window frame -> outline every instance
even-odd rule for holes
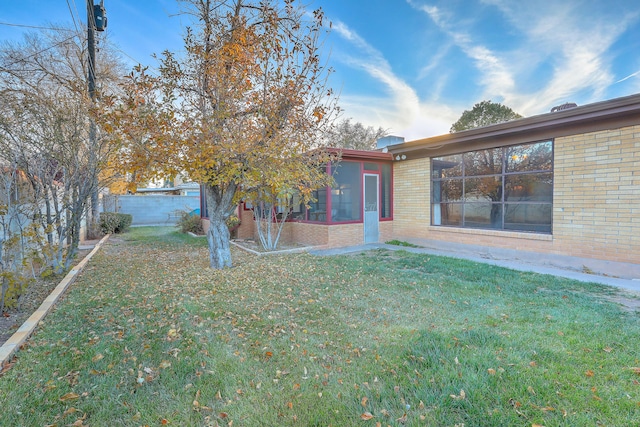
[[[554,152],[555,142],[552,138],[543,140],[454,153],[431,158],[430,195],[431,226],[545,234],[553,234]],[[507,193],[507,184],[512,185],[514,177],[535,177],[532,182],[543,190],[542,195],[532,194],[533,200],[524,200],[510,199]],[[513,153],[513,149],[532,147],[535,153],[535,146],[545,144],[550,146],[538,168],[528,169],[527,154],[523,155],[522,165],[524,170],[513,168],[513,163],[509,163],[509,158],[519,161]],[[514,227],[512,222],[507,222],[509,212],[513,212],[514,206],[525,206],[525,219],[531,206],[534,210],[534,214],[543,219],[548,216],[548,221],[520,222],[521,227]],[[496,164],[492,161],[487,167],[491,171],[483,170],[479,173],[475,164],[476,173],[468,173],[472,168],[466,164],[481,154],[488,153],[484,158],[494,160],[499,151],[500,163],[499,174]],[[486,211],[490,210],[487,223],[469,220],[472,212]],[[455,221],[443,224],[442,215],[445,209],[449,212],[454,212]],[[491,187],[492,178],[495,183],[495,190],[499,195],[499,200],[488,197],[487,187]],[[450,194],[442,190],[445,183],[455,190]],[[550,188],[544,189],[545,178]],[[442,172],[448,169],[454,173],[446,174]],[[454,191],[461,193],[456,197],[445,197],[457,194]],[[484,186],[486,191],[477,191]],[[477,185],[470,187],[471,182]]]

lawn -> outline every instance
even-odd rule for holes
[[[627,426],[640,424],[640,319],[638,314],[610,301],[618,292],[611,288],[442,257],[381,250],[347,256],[319,257],[303,254],[257,257],[233,249],[235,268],[222,271],[208,270],[206,240],[176,233],[171,228],[138,228],[109,240],[19,354],[14,365],[0,379],[0,425],[5,426],[391,426]]]

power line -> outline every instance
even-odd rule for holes
[[[25,28],[38,29],[45,30],[62,31],[71,32],[72,30],[65,28],[50,27],[38,26],[22,24],[17,24],[13,23],[3,22],[0,21],[0,25],[15,27]]]
[[[78,20],[80,20],[78,11],[74,0],[74,8],[72,8],[70,3],[69,0],[66,1],[66,2],[68,6],[74,26],[77,32],[80,33],[80,29],[78,27],[77,20],[76,22],[76,17],[73,10],[75,8],[76,13],[78,16]]]
[[[21,58],[7,65],[3,66],[4,70],[5,69],[19,63],[36,56],[47,51],[63,44],[72,39],[76,37],[75,33],[74,35],[71,36],[46,48],[36,52],[32,54]]]

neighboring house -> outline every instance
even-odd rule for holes
[[[344,150],[336,171],[329,164],[326,171],[335,175],[337,185],[316,192],[317,201],[307,209],[302,206],[294,209],[281,238],[285,241],[317,246],[335,247],[391,240],[431,239],[635,263],[640,263],[640,94],[578,107],[557,109],[553,112],[471,130],[408,142],[397,139],[382,150],[389,152]],[[243,223],[237,232],[238,238],[254,238],[254,227],[251,210],[241,204],[238,212]]]
[[[177,185],[168,187],[153,187],[137,188],[134,194],[145,195],[169,195],[192,196],[200,196],[200,185],[197,183],[190,182],[188,183],[181,183]]]
[[[394,208],[393,237],[399,239],[423,238],[627,262],[640,264],[640,94],[558,111],[467,131],[413,141],[387,147],[394,158]]]

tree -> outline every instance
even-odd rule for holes
[[[470,110],[465,110],[457,121],[450,127],[450,133],[452,133],[505,122],[523,117],[510,108],[499,103],[494,103],[489,100],[478,103]]]
[[[464,195],[465,199],[487,200],[491,202],[490,221],[491,226],[502,225],[502,206],[496,203],[502,201],[505,190],[504,182],[497,176],[502,173],[503,163],[508,162],[502,149],[487,149],[464,153],[461,157],[463,162],[455,167],[464,169],[465,176],[479,177],[465,180]],[[451,126],[450,132],[453,133],[522,118],[522,116],[506,106],[488,101],[483,101],[474,105],[473,110],[465,110],[459,120]],[[462,181],[452,181],[447,183],[447,192],[461,199],[463,195]],[[506,156],[523,156],[528,157],[529,153],[520,153],[521,150],[530,150],[521,146],[507,149]],[[459,171],[461,177],[463,172]]]
[[[330,133],[328,144],[334,147],[341,148],[359,150],[371,150],[375,149],[377,140],[388,135],[388,130],[379,127],[375,130],[372,126],[366,127],[360,122],[352,123],[350,117],[338,123]]]
[[[91,108],[86,87],[87,71],[83,44],[77,44],[72,30],[67,32],[47,34],[44,38],[29,33],[22,44],[4,46],[0,54],[0,161],[19,170],[31,188],[28,202],[21,202],[31,210],[30,217],[36,239],[32,242],[45,265],[55,273],[61,273],[69,267],[75,256],[80,239],[81,223],[90,194],[95,190],[98,175],[107,163],[110,145],[104,134],[91,145],[88,138]],[[115,62],[104,69],[103,81],[113,80],[119,72]],[[109,52],[105,45],[102,50]]]
[[[319,149],[311,156],[307,154],[318,145],[321,130],[330,123],[336,109],[334,93],[326,87],[327,70],[321,62],[319,49],[324,17],[321,9],[309,14],[293,0],[226,0],[183,0],[185,11],[194,21],[194,27],[187,28],[184,42],[185,54],[179,55],[167,51],[161,55],[158,75],[152,75],[139,66],[129,75],[122,104],[106,117],[121,138],[123,166],[135,178],[143,181],[151,177],[169,177],[182,173],[203,185],[210,227],[207,235],[212,269],[232,266],[227,221],[240,197],[263,204],[268,219],[276,207],[284,207],[283,215],[294,194],[303,204],[311,200],[313,189],[327,184],[329,178],[317,172],[319,166],[329,160],[327,153]]]

